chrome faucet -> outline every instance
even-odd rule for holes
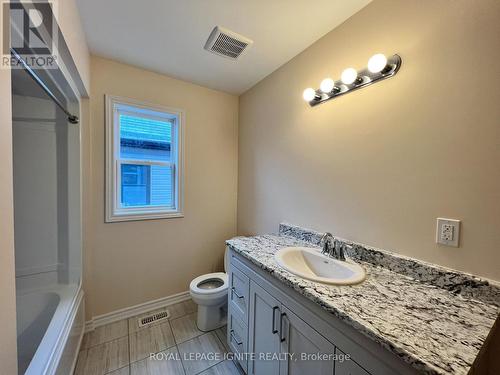
[[[322,247],[322,253],[332,258],[342,261],[346,261],[345,255],[345,251],[346,245],[339,240],[335,239],[331,233],[327,232],[321,237],[320,244]]]
[[[322,237],[320,241],[320,246],[322,246],[322,254],[326,255],[331,256],[332,252],[334,249],[335,241],[332,234],[328,232],[326,232]]]

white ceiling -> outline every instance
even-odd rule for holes
[[[236,94],[244,92],[365,6],[372,0],[147,0],[77,0],[89,47],[93,54],[105,57],[161,73],[208,87]],[[217,24],[252,39],[255,43],[235,61],[207,52],[203,47],[211,31]]]

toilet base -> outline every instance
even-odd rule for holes
[[[210,306],[198,305],[197,322],[198,328],[202,331],[210,331],[221,327],[227,324],[227,302],[225,302],[221,305],[215,306]]]

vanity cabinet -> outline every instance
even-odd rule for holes
[[[249,278],[242,271],[235,267],[229,275],[230,282],[229,299],[229,304],[231,307],[232,313],[239,315],[242,320],[246,322],[248,320],[247,313],[248,315],[249,299]]]
[[[249,347],[250,352],[254,353],[254,357],[248,361],[248,374],[269,374],[292,375],[308,374],[329,375],[333,374],[334,361],[320,361],[316,360],[319,353],[329,354],[334,352],[334,345],[324,338],[317,332],[310,327],[290,310],[252,280],[250,284]]]
[[[350,361],[338,361],[336,364],[335,371],[335,375],[371,375],[367,372],[363,368],[353,361],[348,360]],[[337,348],[336,350],[336,354],[339,355],[345,355],[342,351]]]
[[[248,361],[245,354],[249,352],[248,347],[248,318],[250,285],[249,278],[245,273],[236,267],[232,267],[229,277],[228,310],[228,323],[227,327],[228,339],[228,343],[231,350],[235,355],[235,359],[246,372]]]
[[[233,314],[228,315],[228,343],[231,350],[235,355],[235,359],[244,370],[247,371],[247,367],[248,361],[246,357],[246,353],[248,353],[248,329],[246,324],[239,318]]]
[[[248,375],[297,375],[301,374],[328,375],[388,375],[417,374],[409,367],[344,323],[292,289],[284,285],[267,273],[246,259],[230,250],[230,292],[228,298],[228,342],[231,349],[236,355],[236,360]]]
[[[250,284],[250,294],[249,345],[249,351],[254,354],[254,358],[249,358],[248,362],[248,374],[279,374],[279,359],[280,347],[279,328],[278,328],[280,316],[280,302],[253,281]]]
[[[280,364],[280,375],[296,375],[305,374],[332,375],[334,370],[334,362],[331,354],[333,354],[335,349],[334,345],[313,329],[284,305],[281,305],[280,328],[281,353],[285,355]]]

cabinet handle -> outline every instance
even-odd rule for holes
[[[241,299],[245,297],[243,295],[239,295],[236,291],[237,290],[233,287],[231,288],[233,293],[237,296],[237,298]]]
[[[275,327],[275,313],[279,308],[279,306],[274,306],[272,310],[272,334],[274,334],[278,333],[278,331]]]
[[[287,338],[283,336],[283,318],[286,317],[286,313],[281,313],[280,316],[280,332],[279,336],[280,338],[280,342],[284,342],[286,339]]]
[[[238,346],[239,346],[243,344],[244,343],[240,341],[240,342],[237,340],[235,335],[234,334],[234,330],[231,329],[230,334],[231,338],[235,341]]]

